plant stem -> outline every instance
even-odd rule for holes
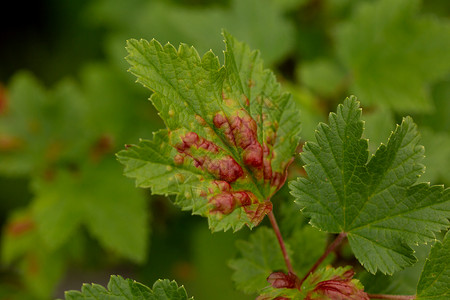
[[[416,298],[416,296],[414,295],[394,295],[376,294],[368,294],[369,298],[373,299],[377,299],[396,300],[411,300]]]
[[[342,232],[337,237],[328,247],[322,255],[316,262],[302,279],[300,282],[300,286],[307,279],[310,274],[314,272],[317,268],[330,253],[346,238],[347,234],[348,233]]]
[[[293,274],[295,274],[291,263],[288,255],[286,249],[281,233],[274,215],[272,211],[268,214],[268,216],[275,233],[279,243],[285,262],[289,272]]]

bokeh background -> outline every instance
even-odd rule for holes
[[[182,212],[167,199],[136,188],[132,180],[125,178],[114,154],[128,144],[136,143],[139,138],[150,138],[153,131],[164,126],[149,101],[150,92],[134,82],[135,78],[127,72],[125,41],[130,38],[155,39],[177,45],[181,42],[195,46],[200,55],[211,48],[223,63],[221,30],[225,29],[239,39],[260,50],[266,66],[272,68],[285,89],[290,91],[302,108],[299,118],[303,125],[302,141],[314,139],[314,127],[348,95],[356,94],[364,109],[363,119],[367,121],[365,135],[369,140],[372,153],[384,141],[403,116],[411,115],[418,124],[426,150],[427,171],[419,181],[450,184],[450,2],[446,0],[217,0],[126,0],[42,0],[24,2],[12,1],[3,9],[0,28],[0,220],[1,228],[0,299],[49,299],[63,297],[63,290],[80,288],[83,282],[107,283],[111,273],[135,279],[150,286],[158,278],[175,279],[198,299],[254,299],[255,295],[248,295],[236,290],[231,279],[233,270],[227,265],[237,254],[236,239],[248,240],[249,231],[245,229],[238,233],[210,233],[205,219]],[[392,277],[361,275],[362,281],[394,293],[413,293],[429,247],[418,248],[419,264]],[[307,223],[293,205],[285,187],[275,197],[276,214],[280,214],[282,230],[291,233]],[[318,255],[328,238],[322,233],[304,229],[302,243],[297,242],[294,251]],[[345,244],[334,259],[339,263],[355,263]],[[290,171],[290,179],[304,174],[297,160]]]

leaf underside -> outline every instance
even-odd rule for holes
[[[168,128],[155,133],[152,140],[145,140],[118,153],[118,160],[125,165],[125,175],[136,179],[137,186],[145,188],[151,187],[153,194],[177,195],[175,202],[185,210],[208,217],[210,228],[214,231],[231,229],[238,230],[244,225],[256,226],[272,208],[270,198],[285,182],[287,169],[299,140],[298,111],[289,94],[283,94],[272,72],[263,69],[258,51],[251,51],[245,44],[238,42],[228,34],[224,33],[226,48],[224,66],[220,66],[218,58],[209,50],[201,59],[194,48],[183,44],[177,50],[170,43],[163,46],[156,41],[128,40],[130,71],[137,76],[138,81],[153,92],[150,98]]]
[[[305,214],[311,218],[310,223],[322,230],[334,233],[346,232],[352,249],[355,255],[368,271],[374,273],[378,270],[390,274],[415,262],[411,245],[435,240],[435,233],[448,227],[450,214],[449,190],[441,186],[431,186],[426,183],[414,183],[423,172],[424,166],[420,163],[424,155],[424,148],[418,144],[419,137],[416,127],[411,118],[406,117],[390,136],[387,145],[381,145],[373,156],[369,160],[368,141],[362,138],[364,123],[360,120],[361,110],[355,97],[346,98],[344,105],[339,105],[336,113],[330,113],[329,124],[319,124],[316,133],[316,142],[307,142],[301,155],[309,178],[300,178],[290,184],[291,191]]]

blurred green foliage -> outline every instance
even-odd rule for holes
[[[227,261],[233,266],[239,251],[244,251],[249,232],[209,234],[204,220],[181,212],[165,198],[149,196],[124,177],[114,155],[125,144],[138,142],[138,138],[146,138],[163,125],[149,102],[147,91],[134,83],[125,60],[125,40],[132,38],[157,39],[164,42],[193,44],[201,53],[210,49],[220,56],[223,49],[220,32],[222,28],[260,52],[267,66],[275,70],[283,86],[292,93],[301,107],[302,136],[304,141],[311,139],[316,126],[336,104],[350,94],[357,95],[363,106],[368,126],[365,135],[376,144],[385,139],[401,116],[409,113],[419,125],[426,151],[427,171],[421,180],[450,184],[450,3],[445,0],[420,1],[416,0],[226,0],[120,1],[116,0],[66,1],[48,0],[34,3],[29,10],[17,5],[11,9],[18,14],[16,24],[2,23],[3,40],[0,50],[0,217],[2,223],[0,275],[0,299],[48,299],[62,296],[61,291],[79,288],[85,279],[75,274],[95,274],[95,281],[106,281],[112,273],[124,274],[148,285],[160,278],[174,278],[198,299],[252,299],[234,289]],[[283,189],[274,197],[275,213],[280,215],[282,230],[292,237],[289,241],[294,252],[306,251],[311,257],[321,252],[325,244],[324,234],[302,226],[306,223],[299,214],[293,215],[290,195]],[[401,272],[411,275],[399,285],[399,275],[393,278],[377,277],[380,286],[399,287],[389,291],[413,293],[421,267]],[[303,175],[300,161],[291,166],[290,179]],[[344,245],[336,260],[350,263]],[[294,263],[307,269],[308,263],[294,257]],[[371,292],[382,291],[374,285]]]

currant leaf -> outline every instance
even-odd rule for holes
[[[429,256],[426,262],[417,287],[417,299],[450,299],[450,234],[448,231],[442,242],[438,241],[432,248]]]
[[[67,291],[65,294],[65,300],[70,300],[103,299],[108,300],[119,299],[142,300],[191,300],[194,298],[188,298],[187,294],[183,286],[179,287],[175,281],[163,280],[159,280],[154,283],[152,289],[142,284],[130,279],[125,279],[120,276],[111,276],[111,277],[106,290],[103,286],[96,284],[83,284],[81,291]]]
[[[249,241],[238,240],[236,244],[240,254],[240,257],[230,261],[229,265],[234,271],[232,279],[235,283],[237,288],[247,293],[254,293],[259,291],[268,285],[267,278],[273,271],[285,269],[283,255],[273,230],[265,227],[259,227],[255,233],[251,235]],[[290,252],[289,246],[287,246],[288,251]]]
[[[244,225],[256,226],[272,208],[270,198],[285,182],[289,165],[299,139],[298,111],[289,94],[283,93],[272,72],[264,69],[258,52],[250,50],[248,46],[237,41],[230,34],[224,33],[226,48],[224,66],[220,66],[218,58],[210,51],[200,58],[194,48],[181,43],[178,51],[170,44],[163,46],[156,41],[128,40],[130,71],[137,76],[138,81],[153,92],[151,100],[168,128],[154,134],[153,140],[145,140],[118,153],[118,160],[125,165],[125,175],[136,179],[137,187],[151,187],[154,194],[176,194],[176,203],[186,210],[208,217],[210,228],[214,231],[231,229],[238,230]]]
[[[361,138],[363,131],[363,123],[360,119],[361,111],[356,98],[352,97],[345,100],[343,105],[339,105],[336,113],[330,113],[329,124],[319,124],[316,133],[317,143],[311,142],[306,143],[301,155],[308,177],[291,182],[291,191],[307,216],[311,218],[310,223],[322,230],[334,233],[346,232],[352,249],[356,257],[370,272],[374,273],[378,270],[390,274],[417,261],[410,246],[417,243],[424,243],[435,239],[435,232],[448,228],[450,213],[450,190],[424,183],[414,184],[425,167],[420,163],[424,155],[424,148],[418,144],[419,137],[416,127],[411,118],[406,117],[390,136],[387,145],[382,144],[369,161],[368,141]]]

